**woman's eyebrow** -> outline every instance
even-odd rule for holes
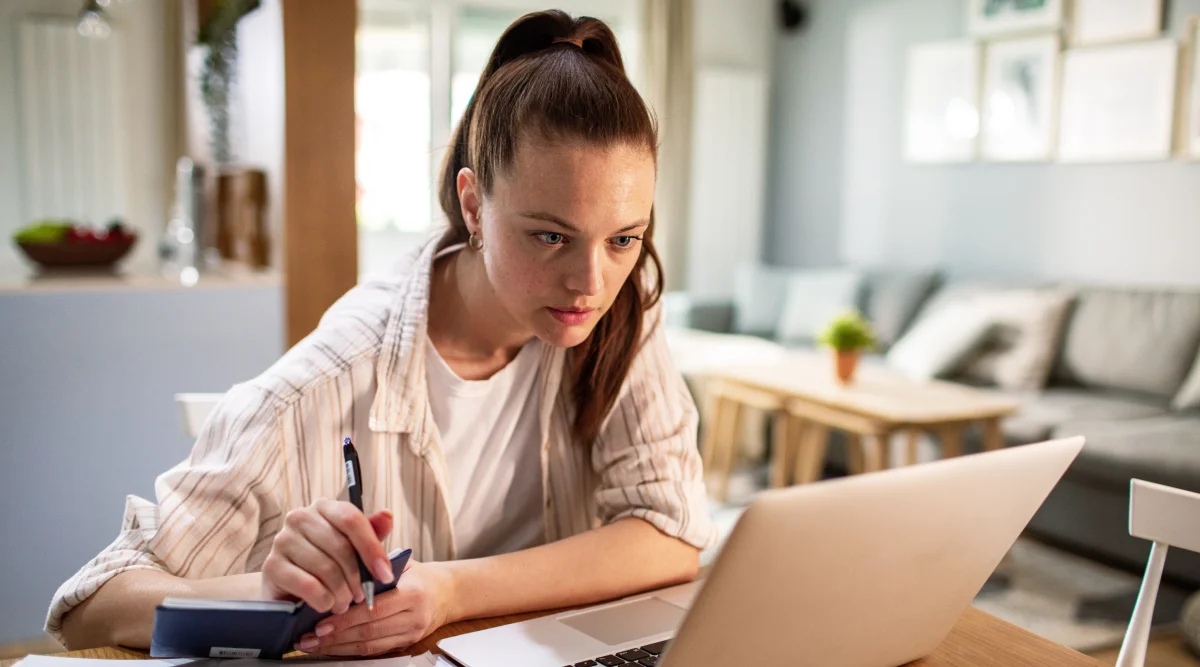
[[[554,224],[573,232],[579,233],[581,230],[575,226],[558,217],[548,213],[533,211],[520,213],[523,217],[540,220]],[[628,232],[644,226],[649,226],[649,219],[642,219],[624,227],[616,232],[618,234]]]

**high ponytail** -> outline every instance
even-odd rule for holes
[[[469,236],[457,194],[457,175],[462,168],[471,168],[483,192],[489,193],[497,176],[512,165],[520,139],[531,136],[542,139],[580,141],[602,148],[621,145],[643,148],[653,157],[657,156],[657,127],[649,110],[626,75],[617,40],[605,22],[587,16],[575,19],[559,9],[528,14],[514,22],[498,40],[462,118],[454,131],[444,162],[439,187],[439,202],[450,224],[442,245],[466,242]],[[631,274],[619,291],[611,309],[600,319],[589,338],[569,352],[574,413],[573,432],[579,442],[589,446],[599,434],[602,423],[614,405],[642,339],[644,313],[660,299],[663,288],[661,263],[653,244],[654,214],[642,240],[642,250]]]

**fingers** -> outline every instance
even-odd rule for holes
[[[298,564],[330,586],[330,590],[338,597],[339,605],[334,608],[335,613],[343,613],[351,601],[359,602],[364,599],[355,553],[351,544],[345,536],[318,516],[310,513],[296,523],[297,530],[305,539],[309,548],[298,549],[298,554],[308,559],[303,564],[293,559]],[[321,570],[309,569],[310,566],[323,568]],[[320,552],[314,554],[314,549]]]
[[[324,522],[301,510],[289,513],[285,521],[285,529],[277,536],[268,559],[274,567],[269,568],[264,563],[264,577],[269,576],[273,585],[288,594],[298,597],[320,611],[344,611],[355,596],[355,590],[336,557],[329,553],[341,551],[351,553],[348,542],[330,527],[320,525]],[[320,595],[310,590],[292,590],[286,580],[281,580],[277,575],[284,562],[301,570],[325,589]],[[298,583],[293,576],[293,586]],[[339,550],[338,541],[343,543]]]
[[[323,612],[331,610],[336,603],[336,598],[323,583],[303,569],[291,562],[277,551],[273,551],[264,562],[264,575],[270,574],[268,596],[272,598],[282,598],[289,597],[298,598],[316,610]]]
[[[377,579],[384,583],[389,583],[394,579],[390,562],[373,525],[366,516],[351,504],[343,501],[323,500],[315,504],[316,510],[335,528],[348,538],[353,548]]]
[[[370,623],[379,619],[414,610],[414,597],[401,587],[382,594],[376,598],[374,611],[363,605],[355,606],[345,613],[327,618],[321,621],[310,635],[323,637],[330,634],[338,633],[353,627]]]
[[[393,513],[389,510],[383,510],[371,516],[369,520],[378,540],[383,541],[391,531],[393,526]]]
[[[427,625],[417,613],[406,611],[349,628],[345,630],[321,637],[308,635],[295,647],[305,652],[331,656],[360,656],[373,655],[403,649],[421,640],[425,636]]]

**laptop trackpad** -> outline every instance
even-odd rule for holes
[[[676,630],[682,622],[686,611],[654,596],[558,619],[563,623],[607,645],[618,645]]]

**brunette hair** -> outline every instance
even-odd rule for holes
[[[559,9],[528,14],[511,24],[497,42],[453,137],[442,170],[438,197],[450,224],[443,243],[466,242],[469,236],[457,194],[456,176],[463,167],[472,169],[484,194],[490,191],[497,174],[511,166],[519,140],[578,141],[604,148],[621,145],[643,147],[657,159],[657,128],[653,116],[627,76],[615,36],[605,22],[589,17],[574,18]],[[587,340],[569,352],[576,439],[587,446],[593,443],[616,399],[642,341],[643,313],[657,302],[663,291],[662,266],[652,241],[653,211],[636,264],[608,312],[602,317]]]

